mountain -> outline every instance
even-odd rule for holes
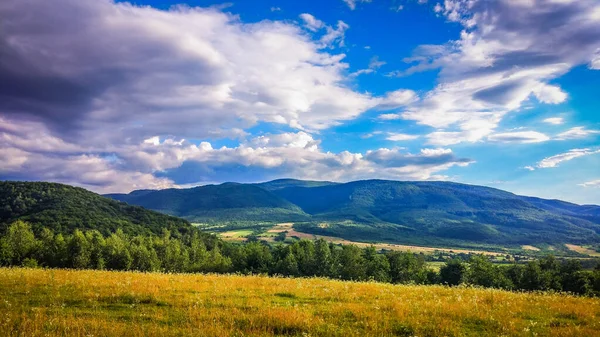
[[[600,206],[587,205],[583,206],[559,201],[519,196],[512,193],[492,188],[448,182],[411,182],[376,180],[368,180],[345,183],[320,182],[285,179],[258,184],[235,184],[231,183],[198,187],[190,189],[174,189],[155,191],[137,191],[123,195],[108,195],[113,198],[152,209],[183,217],[192,221],[225,223],[231,221],[248,221],[295,222],[297,229],[311,233],[335,236],[358,241],[377,241],[428,244],[467,243],[504,244],[514,245],[548,243],[600,243]]]
[[[292,179],[279,179],[271,181],[255,184],[260,187],[269,191],[275,191],[280,190],[285,188],[298,187],[317,187],[334,185],[338,185],[339,183],[324,181],[312,181]]]
[[[56,232],[69,233],[76,229],[96,229],[106,235],[120,228],[128,234],[161,234],[164,227],[173,231],[186,232],[193,228],[188,221],[107,198],[84,189],[56,183],[36,182],[14,182],[0,181],[0,233],[9,224],[17,220],[23,220],[31,223],[35,231],[47,226]],[[139,192],[134,194],[143,194]]]
[[[201,186],[189,189],[171,189],[152,191],[134,191],[128,194],[111,194],[105,195],[111,198],[176,216],[180,216],[195,222],[254,221],[306,221],[310,219],[309,215],[303,212],[300,208],[281,197],[257,185],[250,184],[224,183],[226,184]]]

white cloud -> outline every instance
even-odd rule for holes
[[[593,130],[587,129],[584,127],[574,127],[570,129],[557,135],[556,139],[559,140],[564,140],[581,139],[594,135],[600,134],[600,130]]]
[[[487,137],[488,140],[493,142],[516,143],[535,143],[544,142],[550,140],[550,137],[542,133],[534,131],[519,131],[515,132],[496,133],[491,135]]]
[[[597,49],[595,53],[592,57],[590,61],[589,68],[595,70],[600,70],[600,48],[598,49]],[[598,14],[598,20],[600,20],[600,5],[596,10]]]
[[[589,149],[588,148],[584,149],[573,149],[567,152],[558,154],[550,157],[545,158],[536,164],[536,168],[552,168],[556,167],[561,163],[567,161],[573,160],[573,159],[585,156],[592,155],[600,153],[600,150]]]
[[[350,74],[350,76],[354,77],[363,74],[368,74],[376,72],[375,71],[387,63],[384,61],[379,60],[378,56],[373,56],[375,57],[372,57],[369,63],[368,68],[364,69],[360,69]]]
[[[324,27],[325,25],[322,21],[317,19],[312,15],[307,13],[304,13],[299,16],[304,22],[304,26],[310,30],[312,31],[316,31]]]
[[[420,135],[414,135],[398,133],[388,133],[388,135],[386,138],[387,140],[394,141],[403,141],[414,140],[420,137],[418,136]]]
[[[464,166],[473,162],[469,159],[457,157],[450,149],[424,149],[414,154],[399,148],[374,150],[363,153],[344,151],[333,153],[320,149],[320,141],[305,131],[263,135],[251,138],[236,146],[215,148],[210,142],[193,143],[183,139],[154,136],[136,143],[118,144],[107,144],[89,149],[70,143],[55,140],[48,130],[34,122],[15,124],[4,119],[0,131],[0,175],[6,179],[46,180],[78,185],[99,192],[122,192],[143,188],[164,188],[230,180],[241,181],[248,180],[252,181],[290,176],[298,178],[345,181],[370,178],[422,180],[439,178],[438,173],[454,166]]]
[[[57,136],[87,142],[121,141],[126,138],[138,141],[157,135],[165,136],[176,135],[183,138],[236,137],[242,130],[260,122],[284,124],[300,129],[323,129],[354,118],[378,104],[377,97],[355,91],[347,86],[345,54],[332,54],[326,51],[344,43],[344,33],[349,26],[340,20],[334,27],[324,25],[315,37],[290,22],[268,21],[246,24],[237,17],[214,8],[175,7],[167,11],[121,3],[87,0],[25,1],[10,0],[0,7],[0,16],[12,18],[9,27],[6,22],[0,23],[2,34],[0,41],[3,50],[0,76],[32,89],[17,93],[2,87],[0,109],[3,115],[43,120]]]
[[[595,181],[584,182],[586,183],[579,184],[579,186],[586,187],[591,187],[600,188],[600,180],[593,180]]]
[[[419,101],[398,112],[397,117],[387,114],[381,119],[399,119],[410,120],[438,129],[429,135],[431,144],[443,145],[479,141],[492,134],[506,114],[517,112],[534,99],[543,104],[560,104],[567,100],[568,94],[551,82],[575,66],[588,63],[600,44],[600,21],[584,19],[595,5],[595,1],[586,0],[563,3],[544,1],[531,1],[532,6],[516,1],[454,0],[447,0],[433,8],[451,21],[459,22],[464,28],[458,40],[442,45],[423,45],[416,49],[413,56],[404,60],[412,64],[407,70],[392,72],[389,76],[402,76],[433,69],[440,69],[439,84]],[[472,122],[484,126],[480,132],[472,128]]]
[[[564,123],[564,119],[561,117],[553,117],[551,118],[547,118],[543,120],[544,123],[556,125],[560,125]]]
[[[342,0],[351,10],[355,10],[356,8],[356,4],[359,3],[369,3],[373,1],[371,0]]]

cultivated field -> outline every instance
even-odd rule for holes
[[[0,269],[0,335],[7,336],[259,336],[280,335],[315,336],[592,336],[600,336],[600,300],[553,294],[530,294],[467,288],[449,288],[438,286],[398,286],[385,284],[344,282],[319,279],[287,279],[262,277],[173,274],[149,274],[124,272],[16,269]]]
[[[453,253],[463,253],[467,254],[471,253],[478,254],[482,254],[490,256],[504,256],[506,253],[469,249],[428,247],[420,246],[385,243],[369,243],[347,240],[342,238],[330,236],[317,235],[298,231],[293,227],[293,223],[280,223],[272,227],[263,233],[257,236],[262,240],[273,242],[276,234],[285,232],[286,238],[295,238],[313,240],[320,239],[337,244],[342,244],[347,245],[352,244],[362,248],[372,246],[380,250],[383,249],[388,250],[430,254],[438,252]],[[217,233],[223,240],[232,241],[245,241],[245,237],[253,233],[247,230],[232,231]]]

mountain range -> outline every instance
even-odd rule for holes
[[[256,184],[225,183],[220,185],[209,185],[186,189],[140,190],[125,194],[107,194],[108,197],[186,219],[192,222],[215,224],[238,222],[256,223],[273,222],[294,222],[297,229],[309,233],[334,236],[360,241],[377,241],[428,244],[467,243],[480,243],[509,245],[571,243],[600,243],[600,205],[579,205],[562,201],[521,196],[497,189],[449,182],[418,182],[367,180],[342,183],[282,179]]]

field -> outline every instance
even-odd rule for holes
[[[600,253],[592,249],[587,247],[570,244],[565,244],[565,245],[568,249],[584,255],[592,256],[593,257],[600,257]]]
[[[280,233],[285,233],[286,238],[308,239],[309,240],[323,239],[336,244],[353,244],[362,247],[374,246],[375,248],[380,249],[399,251],[408,251],[416,253],[432,254],[436,252],[457,253],[469,253],[482,254],[490,256],[504,256],[506,253],[495,252],[482,250],[454,248],[447,248],[431,247],[386,243],[368,243],[348,240],[337,237],[311,234],[299,231],[293,227],[294,223],[279,223],[271,227],[264,231],[243,229],[223,232],[215,232],[223,239],[229,241],[244,241],[247,236],[259,234],[256,236],[262,240],[269,242],[273,242],[276,235]]]
[[[595,298],[581,298],[564,295],[515,293],[489,289],[457,288],[343,282],[320,279],[289,279],[254,276],[232,276],[177,274],[149,274],[124,272],[16,269],[0,269],[0,334],[4,336],[180,336],[257,336],[280,335],[305,336],[584,336],[600,335],[600,300]]]

